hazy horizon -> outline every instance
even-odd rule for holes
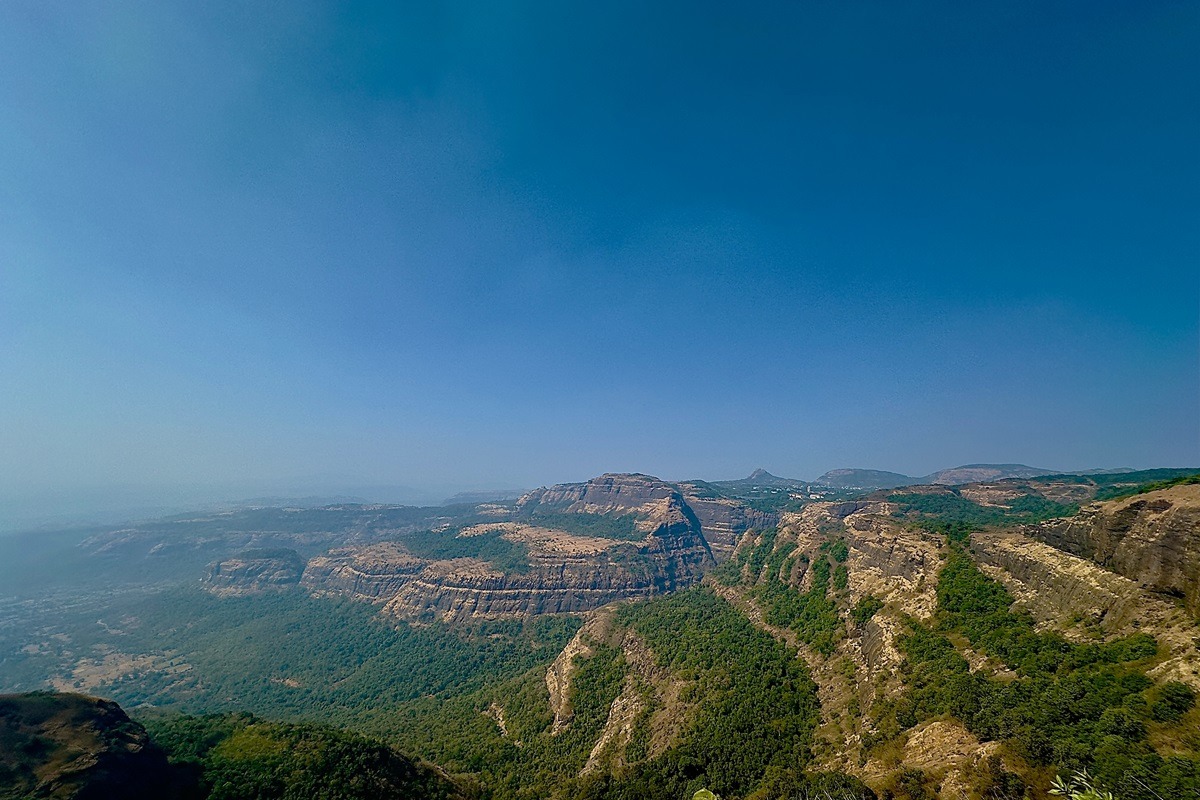
[[[122,508],[226,501],[262,495],[339,493],[357,486],[436,497],[467,489],[526,488],[629,470],[671,479],[743,477],[757,468],[807,479],[844,466],[922,475],[968,462],[1021,463],[1062,471],[1200,465],[1200,105],[1196,105],[1200,6],[1179,2],[972,8],[958,4],[618,4],[573,8],[555,4],[335,4],[313,0],[265,10],[234,5],[3,3],[0,12],[0,458],[0,515],[43,505]]]
[[[401,505],[434,506],[448,502],[459,494],[502,492],[514,494],[557,483],[581,482],[603,473],[566,477],[523,486],[494,484],[403,485],[374,483],[351,476],[312,476],[272,482],[263,481],[234,484],[190,485],[117,485],[67,486],[16,496],[0,496],[0,534],[95,525],[108,525],[181,513],[231,509],[246,505],[284,504],[302,501],[306,506],[358,502]],[[733,475],[653,475],[668,481],[706,480],[711,481],[739,480],[749,473]],[[1095,467],[1054,470],[1065,474],[1100,469],[1131,469],[1126,467]],[[767,470],[778,477],[810,481],[821,476],[780,474]],[[1200,467],[1193,464],[1168,464],[1155,467],[1181,468]],[[611,469],[603,472],[634,473],[636,469]],[[931,473],[902,473],[918,479]]]

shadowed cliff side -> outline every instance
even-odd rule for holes
[[[76,694],[38,693],[0,696],[0,799],[48,798],[78,800],[168,800],[185,797],[182,784],[168,764],[165,754],[152,744],[144,728],[131,720],[116,703]]]

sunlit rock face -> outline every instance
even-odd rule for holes
[[[1150,591],[1181,599],[1188,610],[1194,614],[1200,613],[1200,485],[1182,485],[1085,507],[1075,517],[1047,522],[1025,528],[1027,534],[1060,549],[1092,560],[1136,582]]]
[[[517,617],[550,613],[581,613],[623,599],[644,599],[694,585],[715,562],[696,515],[676,487],[645,475],[606,475],[581,484],[568,484],[536,490],[521,498],[511,519],[465,527],[456,535],[461,538],[489,533],[522,548],[523,563],[501,567],[482,557],[420,558],[405,546],[405,538],[366,547],[338,549],[309,561],[301,585],[315,593],[342,594],[382,605],[386,613],[401,617],[451,620]],[[585,527],[599,517],[624,519],[623,536],[602,530],[595,536]],[[564,530],[578,516],[583,527]]]

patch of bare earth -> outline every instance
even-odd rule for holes
[[[75,663],[69,676],[54,676],[47,681],[55,690],[91,692],[114,683],[123,678],[144,675],[151,673],[163,673],[174,676],[181,676],[192,669],[190,664],[156,655],[135,655],[121,652],[105,647],[100,647],[97,657],[82,658]]]

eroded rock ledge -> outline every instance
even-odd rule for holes
[[[1028,526],[1023,530],[1028,535],[1062,550],[1091,560],[1136,582],[1149,591],[1180,599],[1191,614],[1200,616],[1200,525],[1200,484],[1173,487],[1114,501],[1089,505],[1074,517]]]

